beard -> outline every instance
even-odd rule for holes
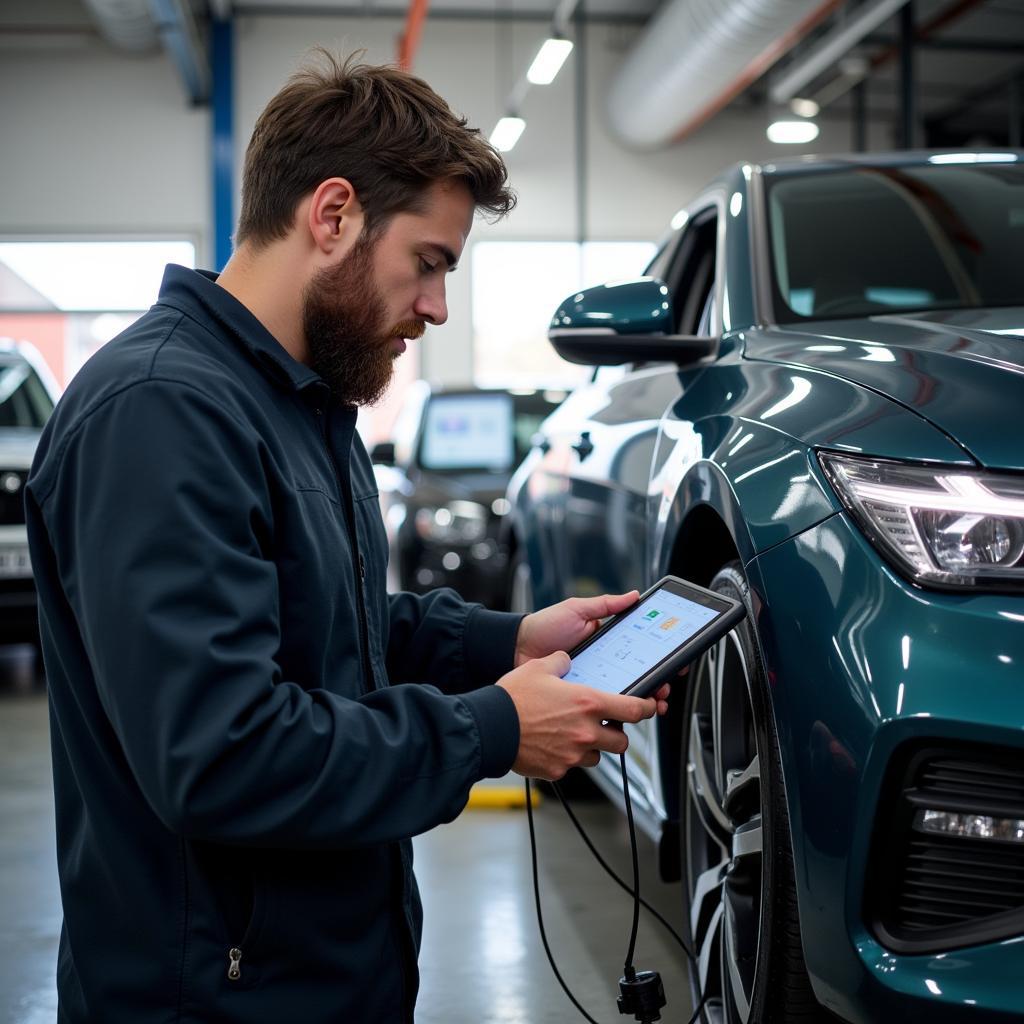
[[[339,403],[349,405],[373,405],[382,398],[393,376],[393,363],[399,354],[392,344],[393,339],[419,338],[426,326],[422,321],[403,321],[388,329],[386,302],[375,280],[373,265],[374,241],[361,235],[345,259],[337,265],[319,270],[308,283],[303,296],[303,325],[312,367],[327,384],[333,396]]]

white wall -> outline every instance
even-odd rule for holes
[[[82,234],[140,233],[167,237],[185,235],[202,245],[207,241],[210,216],[208,110],[188,108],[175,71],[163,53],[134,58],[119,55],[97,39],[56,53],[39,50],[18,51],[4,47],[0,62],[0,235],[49,233],[67,237]]]
[[[84,46],[62,52],[4,50],[0,64],[0,166],[0,235],[46,233],[183,233],[197,237],[200,264],[211,260],[209,111],[188,108],[174,68],[162,53],[142,58],[122,56],[95,39]],[[766,159],[801,148],[772,146],[765,138],[763,116],[733,109],[718,116],[684,143],[662,152],[638,155],[624,149],[608,135],[604,110],[605,90],[638,30],[622,26],[588,25],[587,30],[588,235],[596,239],[642,239],[659,237],[674,211],[721,168],[734,161]],[[499,225],[478,224],[473,238],[573,240],[577,235],[574,55],[551,87],[533,87],[521,108],[528,128],[507,162],[521,203],[510,219]],[[276,17],[252,15],[236,19],[236,162],[239,175],[246,142],[260,109],[316,43],[342,53],[365,46],[370,62],[393,61],[401,18]],[[545,36],[544,24],[428,19],[414,69],[486,134],[504,111],[505,97]],[[469,253],[461,270],[449,279],[449,325],[429,332],[422,344],[422,372],[432,379],[461,383],[471,375]],[[847,151],[851,136],[846,123],[825,121],[814,151]],[[874,149],[891,144],[880,130],[872,140]],[[514,307],[515,282],[509,281],[510,310]]]

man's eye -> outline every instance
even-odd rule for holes
[[[422,273],[428,274],[434,271],[437,265],[422,257],[420,257],[420,269]]]

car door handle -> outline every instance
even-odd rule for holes
[[[580,462],[584,460],[594,451],[594,446],[590,439],[590,431],[584,431],[577,442],[570,447],[578,453]]]

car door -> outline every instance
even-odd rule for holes
[[[590,386],[577,392],[571,431],[565,428],[557,442],[565,446],[558,461],[566,467],[565,511],[563,524],[566,596],[622,592],[635,588],[643,591],[655,581],[649,577],[648,537],[649,483],[662,415],[683,393],[677,365],[661,363],[602,368]],[[718,264],[719,205],[713,196],[696,204],[677,242],[650,269],[651,275],[665,278],[673,298],[678,333],[695,334],[717,328],[715,309],[716,284],[715,269]],[[630,739],[628,766],[637,786],[653,796],[651,783],[655,737],[654,723],[625,727]]]

